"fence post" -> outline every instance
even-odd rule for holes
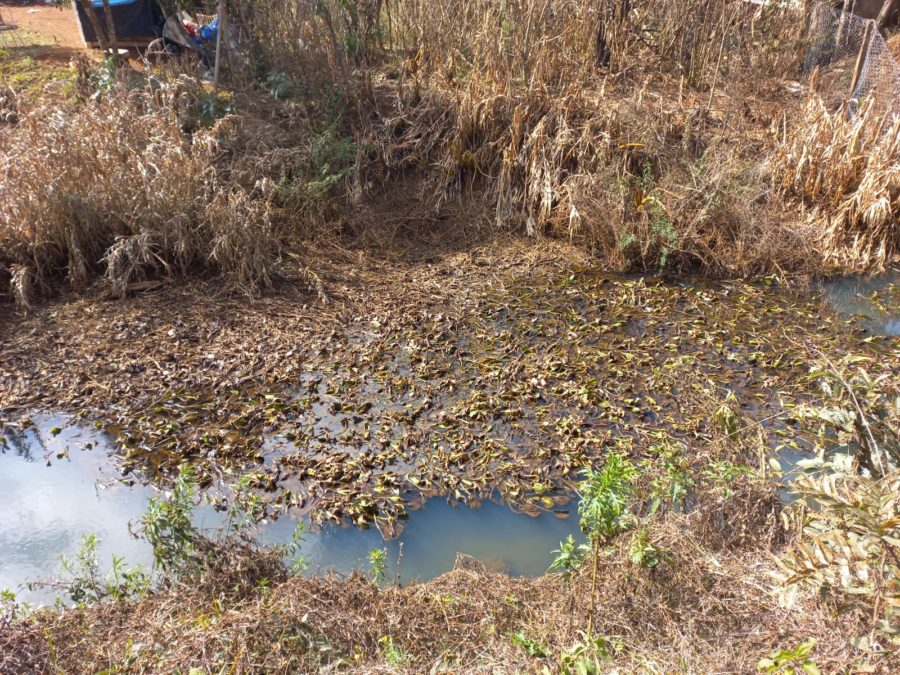
[[[852,15],[855,8],[856,0],[844,0],[837,31],[835,38],[835,44],[840,45],[844,37],[847,22]]]
[[[91,0],[79,0],[79,4],[82,8],[95,34],[95,39],[105,54],[110,53],[110,46],[105,31],[95,13]],[[90,48],[92,44],[88,43],[86,46]]]
[[[118,59],[118,42],[115,28],[115,24],[109,0],[103,0],[103,5],[107,30],[107,38],[110,44],[113,59]]]
[[[864,65],[871,41],[875,22],[868,19],[860,50],[858,54],[853,73],[849,95],[851,99],[859,83],[859,79]]]
[[[214,89],[217,90],[219,85],[220,65],[221,56],[222,36],[225,29],[225,4],[224,0],[219,0],[217,14],[217,22],[216,45],[214,71]]]

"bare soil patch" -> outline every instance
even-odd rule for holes
[[[67,60],[77,54],[87,52],[75,19],[72,7],[55,7],[37,3],[21,4],[0,3],[3,15],[7,22],[17,27],[25,44],[34,58],[58,60]]]

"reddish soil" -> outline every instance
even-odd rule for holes
[[[36,3],[27,4],[0,2],[0,13],[5,23],[16,26],[20,29],[20,37],[35,58],[42,58],[67,60],[77,53],[85,51],[85,46],[75,19],[73,5],[63,8]]]

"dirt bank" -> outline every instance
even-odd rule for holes
[[[823,672],[851,671],[860,660],[846,641],[860,630],[862,616],[853,613],[836,616],[804,592],[787,609],[769,592],[772,555],[783,549],[767,492],[748,483],[735,495],[689,517],[673,514],[654,531],[654,542],[671,556],[654,569],[642,569],[627,562],[627,546],[618,546],[604,557],[598,584],[597,647],[585,652],[583,632],[591,581],[587,565],[568,580],[557,574],[530,581],[490,573],[472,559],[460,558],[454,571],[426,584],[380,590],[364,577],[288,578],[270,558],[233,552],[196,578],[133,604],[105,604],[57,615],[49,611],[0,629],[0,668],[5,672],[93,672],[112,667],[118,672],[200,672],[275,673],[348,671],[369,673],[668,672],[756,673],[757,662],[771,653],[815,641],[810,660]],[[893,673],[899,664],[893,655],[875,655],[866,672]],[[721,523],[741,524],[738,529],[720,529]],[[748,536],[742,544],[733,536],[738,530]],[[578,662],[595,670],[576,671]]]
[[[64,7],[48,6],[42,3],[17,4],[0,3],[0,12],[8,24],[15,26],[18,32],[16,42],[21,42],[23,47],[28,49],[33,58],[68,61],[72,56],[87,52],[74,16],[74,9],[70,6]]]

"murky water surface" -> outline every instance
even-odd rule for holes
[[[98,555],[104,570],[109,568],[113,555],[123,556],[129,565],[152,566],[152,554],[148,543],[132,535],[156,490],[138,483],[125,483],[110,456],[114,446],[105,435],[60,416],[35,416],[33,426],[23,433],[6,433],[6,445],[0,451],[0,589],[12,589],[20,600],[37,603],[51,603],[62,591],[54,585],[28,588],[29,582],[59,580],[61,573],[60,556],[75,556],[85,534],[95,534],[99,540]],[[403,581],[431,579],[451,569],[458,552],[475,557],[493,569],[520,576],[536,576],[545,572],[552,559],[552,551],[569,533],[579,535],[576,519],[560,519],[548,514],[535,518],[516,513],[506,506],[487,502],[479,509],[456,507],[435,498],[413,513],[399,537],[386,542],[377,529],[329,527],[305,534],[300,552],[313,574],[329,569],[342,573],[368,569],[368,552],[379,547],[388,549],[388,574]],[[289,543],[297,523],[287,517],[254,528],[263,544]],[[226,517],[204,504],[195,511],[196,525],[209,531],[220,527]]]
[[[842,313],[858,316],[864,329],[876,335],[891,336],[900,336],[900,270],[892,270],[884,274],[872,277],[849,277],[833,280],[824,284],[825,295],[829,303],[838,311]]]
[[[112,457],[117,447],[111,438],[90,427],[76,424],[62,416],[43,415],[34,418],[34,425],[23,432],[6,432],[0,445],[0,589],[13,589],[21,600],[50,603],[61,592],[55,588],[27,588],[28,582],[59,578],[61,555],[74,555],[84,534],[97,534],[101,563],[107,569],[114,554],[124,556],[129,564],[149,567],[153,558],[147,543],[131,534],[155,492],[152,487],[124,481]],[[520,514],[501,504],[485,503],[477,509],[454,506],[436,497],[411,513],[399,536],[386,542],[377,529],[327,527],[305,535],[301,553],[314,573],[330,568],[343,573],[367,568],[367,552],[379,547],[388,549],[388,573],[405,581],[430,579],[451,569],[458,552],[471,555],[493,568],[515,575],[537,576],[545,571],[552,558],[552,551],[567,534],[579,534],[575,516],[564,520],[546,511],[536,518]],[[896,271],[871,279],[848,278],[830,282],[823,287],[824,298],[840,313],[858,316],[862,331],[884,336],[900,336],[900,272]],[[314,428],[313,439],[356,435],[354,411],[331,410],[316,402],[320,427]],[[296,523],[288,516],[258,527],[259,540],[267,544],[290,542]],[[385,401],[381,416],[402,421],[431,403],[410,396],[395,410]],[[264,443],[267,467],[285,452],[297,452],[293,442],[274,436]],[[201,506],[196,513],[197,525],[208,530],[220,526],[225,517],[208,506]],[[300,381],[300,387],[327,401],[327,384],[318,380]],[[781,457],[788,470],[803,454],[796,453]],[[359,450],[348,443],[348,457],[358,456]],[[640,325],[623,327],[622,331],[641,330]],[[564,507],[575,512],[574,502]]]

